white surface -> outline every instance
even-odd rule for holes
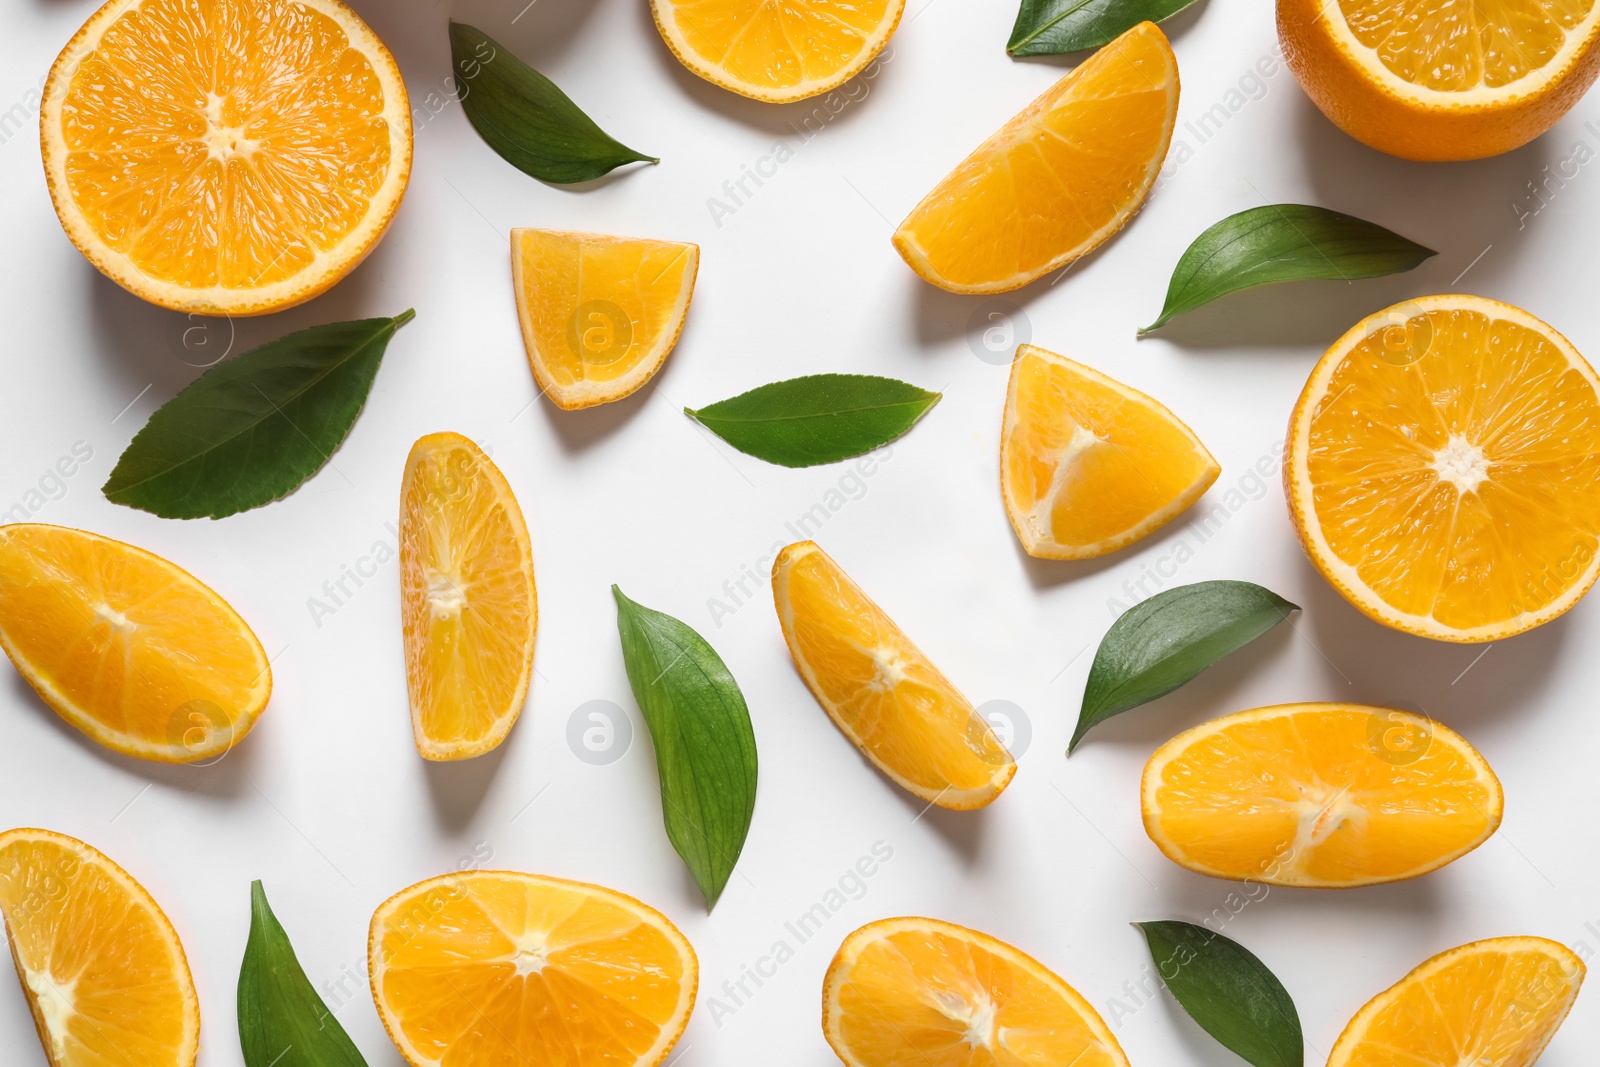
[[[1129,229],[1065,278],[1014,294],[1034,339],[1161,397],[1196,429],[1225,467],[1202,509],[1224,502],[1232,517],[1208,542],[1187,521],[1109,559],[1082,565],[1035,563],[1020,553],[999,501],[994,467],[1006,368],[975,358],[967,321],[981,301],[944,294],[917,280],[890,248],[890,228],[949,167],[1060,74],[1064,64],[1005,57],[1014,3],[915,0],[876,78],[809,142],[794,130],[810,106],[766,107],[706,85],[678,66],[657,36],[643,0],[549,0],[504,2],[357,1],[396,54],[417,107],[440,106],[449,69],[446,16],[473,22],[550,75],[619,140],[664,158],[580,190],[549,187],[518,173],[487,149],[452,103],[419,129],[412,187],[391,232],[368,262],[330,294],[284,315],[238,323],[236,351],[305,325],[418,308],[391,348],[366,411],[330,467],[286,502],[223,521],[170,522],[107,503],[97,489],[144,416],[199,372],[179,358],[180,317],[143,304],[99,276],[64,239],[46,196],[32,122],[0,144],[0,201],[6,205],[0,312],[6,335],[0,511],[19,501],[80,440],[94,456],[36,516],[121,537],[179,561],[232,600],[275,656],[276,694],[252,738],[209,769],[153,766],[103,752],[51,715],[8,666],[0,666],[0,824],[47,826],[91,841],[124,865],[157,896],[183,936],[201,990],[206,1067],[238,1063],[233,990],[248,924],[248,881],[261,877],[310,974],[373,1065],[399,1064],[365,990],[365,929],[376,904],[414,881],[474,861],[595,881],[641,896],[677,921],[700,952],[703,991],[677,1060],[685,1066],[834,1063],[818,1027],[821,974],[845,933],[882,915],[925,913],[989,930],[1050,964],[1107,1014],[1134,1064],[1237,1064],[1164,997],[1131,1015],[1111,1010],[1149,961],[1130,919],[1205,917],[1235,890],[1163,860],[1139,826],[1137,778],[1148,753],[1177,730],[1235,709],[1306,698],[1408,703],[1462,731],[1488,756],[1508,793],[1504,828],[1477,853],[1417,882],[1336,894],[1274,890],[1225,928],[1269,963],[1296,998],[1314,1065],[1358,1006],[1430,954],[1479,937],[1528,933],[1600,949],[1592,809],[1598,604],[1488,650],[1408,638],[1365,620],[1321,581],[1296,546],[1271,458],[1313,358],[1359,316],[1407,296],[1459,288],[1526,306],[1594,355],[1600,347],[1591,265],[1600,181],[1575,161],[1536,217],[1526,184],[1600,139],[1600,98],[1592,98],[1533,146],[1486,162],[1430,167],[1385,158],[1346,138],[1316,113],[1285,69],[1257,82],[1247,72],[1276,49],[1269,4],[1207,0],[1169,24],[1184,76],[1179,137],[1193,149]],[[976,702],[1005,699],[1027,710],[1033,737],[1013,786],[988,811],[923,811],[855,754],[793,673],[764,585],[770,547],[849,473],[847,465],[787,471],[730,451],[679,412],[775,379],[826,370],[880,372],[944,391],[944,399],[816,536]],[[307,600],[391,536],[401,464],[414,438],[444,428],[488,445],[520,495],[534,539],[542,626],[529,708],[501,750],[465,765],[425,766],[409,737],[392,562],[319,628]],[[698,291],[683,338],[654,386],[627,402],[573,414],[534,400],[509,290],[507,230],[540,225],[693,240],[704,248]],[[662,831],[653,756],[629,694],[616,639],[609,583],[702,629],[739,678],[753,714],[762,761],[756,817],[739,868],[710,918]],[[1217,577],[1257,580],[1305,606],[1304,614],[1171,697],[1100,727],[1069,764],[1062,757],[1095,643],[1130,581],[1156,588]],[[1385,223],[1441,252],[1413,274],[1347,286],[1319,283],[1257,291],[1202,310],[1143,343],[1133,331],[1156,316],[1176,256],[1211,221],[1265,201],[1315,202]],[[22,106],[92,0],[14,0],[0,36],[0,109]],[[601,698],[633,715],[634,746],[608,767],[580,762],[565,740],[573,709]],[[784,930],[880,840],[894,856],[803,946]],[[1600,991],[1588,990],[1542,1063],[1576,1067],[1600,1041]],[[794,155],[719,228],[706,202],[781,141]],[[19,989],[0,981],[0,1060],[43,1064]],[[731,1016],[710,1001],[783,939],[796,954]],[[706,603],[752,567],[754,597],[715,625]],[[1217,104],[1238,106],[1204,144],[1186,126]]]

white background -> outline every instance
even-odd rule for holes
[[[181,932],[201,991],[203,1065],[238,1064],[233,991],[248,925],[248,882],[261,877],[304,965],[372,1064],[399,1065],[364,986],[367,923],[375,906],[404,885],[476,861],[608,884],[657,905],[687,932],[702,960],[702,997],[676,1059],[683,1066],[834,1063],[818,1026],[820,979],[837,943],[860,923],[895,914],[930,914],[993,932],[1048,963],[1106,1013],[1134,1064],[1237,1064],[1163,995],[1146,1006],[1123,990],[1149,963],[1131,919],[1207,917],[1234,887],[1177,869],[1148,842],[1139,823],[1138,774],[1150,751],[1177,731],[1220,714],[1279,701],[1342,699],[1418,707],[1464,733],[1494,764],[1508,795],[1504,827],[1481,850],[1410,884],[1342,892],[1274,890],[1225,927],[1279,974],[1300,1007],[1309,1063],[1320,1063],[1352,1012],[1428,955],[1475,938],[1543,934],[1589,953],[1600,945],[1592,800],[1599,604],[1488,649],[1433,643],[1370,623],[1323,583],[1297,548],[1271,458],[1313,359],[1358,317],[1408,296],[1461,289],[1526,306],[1593,355],[1600,347],[1591,265],[1600,180],[1582,165],[1537,214],[1526,183],[1600,146],[1597,97],[1524,149],[1481,163],[1420,166],[1371,152],[1329,125],[1278,63],[1270,6],[1257,0],[1204,0],[1168,24],[1184,76],[1178,138],[1193,150],[1125,232],[1066,276],[1013,294],[1018,331],[1158,396],[1194,427],[1224,466],[1203,506],[1230,504],[1227,526],[1208,542],[1186,520],[1111,558],[1082,564],[1034,562],[1018,549],[996,491],[997,440],[1007,369],[975,355],[974,300],[918,281],[889,246],[891,228],[958,159],[1062,74],[1069,62],[1007,59],[1012,2],[914,0],[876,76],[810,141],[794,128],[814,105],[762,106],[701,82],[672,59],[639,0],[512,0],[357,2],[397,57],[422,121],[410,191],[387,238],[360,270],[310,305],[237,325],[236,352],[305,325],[418,309],[391,347],[365,412],[331,465],[287,501],[222,521],[168,521],[107,503],[97,488],[144,417],[199,373],[180,316],[148,306],[99,276],[63,237],[45,191],[29,97],[93,0],[12,0],[0,36],[0,111],[19,104],[27,125],[0,143],[0,320],[4,325],[0,510],[13,506],[80,440],[94,456],[35,517],[119,537],[174,559],[230,598],[274,656],[276,693],[253,736],[211,768],[159,767],[107,753],[56,719],[11,669],[0,665],[0,824],[50,827],[98,845],[148,886]],[[770,381],[821,370],[884,373],[943,391],[945,397],[816,536],[976,703],[1005,699],[1024,709],[1033,733],[1013,786],[987,811],[930,811],[875,772],[830,724],[793,671],[764,584],[768,552],[850,468],[778,469],[730,450],[679,412]],[[394,564],[317,626],[307,600],[391,536],[402,464],[415,437],[445,428],[488,446],[518,492],[533,535],[541,613],[535,682],[523,719],[499,751],[466,764],[428,765],[413,750],[403,679]],[[506,231],[520,225],[694,240],[704,252],[689,324],[662,374],[633,399],[568,414],[537,398],[513,314]],[[762,758],[758,807],[740,865],[712,917],[664,837],[652,751],[626,685],[610,583],[698,627],[727,661],[748,698]],[[1156,317],[1176,257],[1212,221],[1263,202],[1313,202],[1378,221],[1440,251],[1415,273],[1352,285],[1310,283],[1235,296],[1139,342],[1134,329]],[[1145,590],[1213,578],[1253,579],[1303,605],[1303,614],[1171,696],[1099,727],[1069,763],[1063,756],[1095,644],[1141,577]],[[664,159],[576,190],[542,185],[499,160],[446,99],[448,16],[474,23],[547,73],[616,138]],[[878,841],[894,855],[751,999],[713,1020],[711,997],[753,964]],[[594,767],[568,749],[568,716],[589,700],[612,700],[633,717],[634,744],[620,761]],[[1600,1042],[1600,990],[1588,990],[1542,1062],[1574,1067]],[[707,200],[782,142],[794,155],[719,227]],[[0,987],[0,1060],[43,1064],[20,991]],[[764,585],[717,625],[707,604],[751,567]],[[1205,142],[1186,127],[1218,103],[1228,117]]]

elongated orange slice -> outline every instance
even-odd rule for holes
[[[1016,289],[1091,252],[1124,226],[1145,202],[1166,157],[1177,113],[1179,86],[1177,62],[1162,31],[1146,21],[1129,30],[1067,74],[972,153],[918,204],[892,237],[895,248],[918,275],[934,285],[957,293],[992,293]]]
[[[1328,1067],[1388,1067],[1461,1064],[1476,1067],[1533,1067],[1571,1009],[1587,971],[1579,956],[1562,944],[1539,937],[1515,936],[1476,941],[1444,952],[1424,962],[1395,985],[1372,999],[1357,1013],[1337,1040],[1328,1061]]]
[[[697,277],[699,249],[695,244],[550,230],[514,229],[511,236],[513,279],[521,328],[531,369],[541,389],[562,409],[579,409],[624,398],[639,389],[660,369],[682,331]]]
[[[13,829],[0,835],[0,904],[14,964],[50,1067],[192,1067],[197,1058],[200,1022],[198,1000],[184,950],[170,921],[149,893],[118,865],[86,843],[45,829]],[[27,1058],[15,1048],[6,1060],[17,1063]]]
[[[1142,813],[1147,834],[1171,861],[1202,874],[1274,885],[1343,888],[1403,880],[1434,871],[1478,847],[1498,829],[1504,808],[1501,785],[1481,755],[1462,737],[1438,723],[1404,711],[1358,705],[1306,703],[1266,707],[1225,716],[1184,732],[1161,747],[1147,763],[1142,780]]]
[[[1221,468],[1192,431],[1161,403],[1087,366],[1032,345],[1022,345],[1013,364],[1001,431],[1001,486],[1008,517],[1028,554],[1049,559],[1086,559],[1116,551],[1158,530],[1199,499],[1218,477]]]
[[[268,702],[273,682],[267,655],[249,626],[219,595],[177,566],[147,551],[85,531],[38,524],[0,526],[0,646],[45,703],[94,741],[123,754],[163,762],[192,762],[218,757],[247,735]]]
[[[682,1034],[696,998],[699,965],[690,943],[664,915],[625,894],[594,885],[508,871],[473,871],[428,879],[396,894],[374,912],[369,935],[369,971],[376,1008],[394,1043],[411,1067],[460,1067],[496,1064],[649,1067],[663,1062]]]
[[[520,508],[507,480],[486,454],[467,438],[446,431],[419,438],[408,457],[401,492],[400,547],[404,644],[413,733],[420,755],[431,760],[465,759],[490,751],[503,741],[521,713],[530,683],[538,616],[530,538]]]
[[[830,1045],[847,1067],[1125,1067],[1129,1063],[1111,1031],[1084,997],[1038,961],[989,935],[935,919],[909,917],[878,920],[857,930],[844,940],[826,973],[823,991],[823,1030]]]
[[[812,541],[788,545],[776,558],[772,577],[776,609],[785,638],[802,679],[839,729],[888,777],[915,795],[941,807],[963,810],[987,806],[1005,789],[1016,772],[1016,764],[987,721],[845,572]]]

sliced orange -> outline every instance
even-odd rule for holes
[[[892,237],[895,248],[918,275],[935,285],[956,293],[992,293],[1016,289],[1093,251],[1125,225],[1144,203],[1166,157],[1177,113],[1180,86],[1176,59],[1162,31],[1146,21],[1130,29],[1067,74],[972,153],[916,206]]]
[[[1171,861],[1204,875],[1286,886],[1344,888],[1403,880],[1434,871],[1478,847],[1498,829],[1503,811],[1502,787],[1482,756],[1459,735],[1432,720],[1399,710],[1348,704],[1305,703],[1267,707],[1224,716],[1181,734],[1162,746],[1148,761],[1142,779],[1142,815],[1147,834]]]
[[[1158,530],[1199,499],[1218,477],[1221,468],[1189,427],[1158,401],[1089,367],[1032,345],[1021,345],[1012,367],[1001,431],[1001,489],[1007,513],[1019,539],[1030,556],[1051,559],[1087,559],[1116,551]]]
[[[1411,300],[1366,318],[1336,342],[1314,369],[1291,417],[1284,466],[1286,493],[1299,537],[1316,568],[1359,610],[1396,629],[1452,642],[1492,641],[1530,629],[1566,612],[1593,585],[1600,572],[1600,386],[1593,369],[1562,335],[1523,310],[1480,297],[1452,295]]]
[[[1582,959],[1562,944],[1539,937],[1515,936],[1476,941],[1433,956],[1392,987],[1370,1000],[1353,1018],[1334,1045],[1327,1067],[1399,1067],[1403,1065],[1471,1065],[1475,1067],[1532,1067],[1570,1011],[1587,971]]]
[[[552,1067],[652,1067],[665,1059],[685,1029],[697,993],[698,963],[690,943],[665,916],[628,895],[594,885],[508,871],[474,871],[431,878],[396,894],[375,911],[369,932],[369,965],[372,991],[380,1018],[403,1057],[413,1067],[460,1067],[495,1064],[537,1064]]]
[[[825,93],[858,74],[880,53],[900,21],[906,0],[787,0],[779,5],[762,0],[650,0],[657,26],[673,54],[693,73],[725,89],[766,102],[790,102]]]
[[[815,542],[790,544],[779,553],[771,572],[776,609],[787,644],[802,679],[839,729],[888,777],[920,798],[946,808],[964,810],[986,806],[1004,790],[1016,773],[1015,761],[983,717],[888,616]]]
[[[541,389],[563,410],[580,409],[620,399],[638,390],[659,370],[681,334],[697,277],[699,247],[694,244],[551,230],[516,229],[512,231],[512,270],[519,317],[530,366]]]
[[[13,829],[0,835],[0,913],[4,918],[12,957],[50,1067],[191,1067],[197,1059],[200,1022],[198,999],[182,945],[170,921],[149,893],[118,865],[86,843],[45,829]]]
[[[1310,97],[1326,115],[1349,134],[1381,151],[1413,160],[1464,160],[1494,155],[1518,147],[1549,129],[1581,98],[1600,72],[1600,5],[1591,0],[1444,0],[1420,8],[1407,0],[1277,0],[1278,26],[1285,57]]]
[[[1036,960],[989,935],[935,919],[908,917],[883,919],[860,928],[846,938],[827,971],[823,991],[823,1028],[829,1044],[848,1067],[1125,1067],[1128,1059],[1101,1017],[1083,996]]]
[[[388,49],[342,0],[108,0],[72,38],[51,69],[41,107],[41,139],[48,187],[66,234],[98,269],[134,294],[164,307],[200,314],[256,316],[306,301],[334,285],[369,253],[386,230],[406,189],[412,160],[412,129],[405,85]]]
[[[432,760],[464,759],[487,753],[503,741],[521,713],[530,684],[538,615],[530,538],[516,498],[503,474],[474,443],[456,433],[430,434],[416,441],[406,463],[401,494],[400,545],[404,646],[414,739],[422,757]]]
[[[271,669],[263,648],[245,621],[220,596],[181,568],[147,551],[89,532],[39,524],[0,526],[0,646],[48,707],[95,741],[122,754],[163,762],[193,762],[220,756],[249,733],[268,701],[272,687]]]

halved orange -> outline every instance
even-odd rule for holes
[[[895,248],[918,275],[935,285],[956,293],[992,293],[1016,289],[1093,251],[1125,225],[1144,203],[1166,157],[1177,114],[1180,84],[1176,59],[1161,29],[1146,21],[1129,30],[1076,67],[973,152],[915,207],[892,237]]]
[[[823,991],[823,1029],[830,1046],[849,1067],[1127,1067],[1127,1058],[1102,1018],[1082,995],[1032,957],[988,935],[934,918],[887,918],[864,926],[847,937],[827,970]]]
[[[216,593],[178,566],[142,549],[89,532],[40,524],[0,526],[0,646],[45,703],[94,741],[123,754],[163,762],[192,762],[220,756],[249,733],[271,695],[272,675],[265,651],[245,621]]]
[[[1009,519],[1027,553],[1046,559],[1087,559],[1116,551],[1158,530],[1199,499],[1218,477],[1221,468],[1192,431],[1160,402],[1085,365],[1032,345],[1021,345],[1012,366],[1001,432],[1000,487]]]
[[[515,723],[526,700],[532,668],[538,615],[530,537],[509,482],[484,452],[464,436],[447,432],[424,436],[414,444],[406,464],[401,492],[400,547],[404,647],[414,740],[421,755],[430,760],[456,760],[480,755],[500,745]]]
[[[1561,943],[1538,937],[1514,936],[1477,941],[1443,952],[1424,962],[1395,985],[1372,999],[1354,1016],[1334,1045],[1327,1067],[1397,1067],[1401,1065],[1472,1065],[1476,1067],[1533,1067],[1571,1009],[1587,971],[1581,958]]]
[[[696,997],[699,965],[690,943],[664,915],[625,894],[594,885],[509,871],[471,871],[427,879],[393,896],[375,911],[369,933],[369,977],[379,1016],[402,1056],[413,1067],[461,1067],[492,1064],[535,1064],[565,1067],[652,1067],[666,1058],[685,1028]]]
[[[134,294],[163,307],[199,314],[259,315],[307,301],[342,279],[375,247],[397,210],[412,168],[412,125],[405,86],[390,52],[342,0],[108,0],[74,36],[52,66],[41,107],[41,137],[47,184],[66,234],[98,269]]]
[[[906,0],[787,0],[779,5],[760,0],[650,0],[655,20],[665,42],[683,65],[702,78],[728,90],[766,102],[790,102],[825,93],[858,74],[880,53],[900,21]]]
[[[1141,787],[1143,823],[1152,841],[1176,864],[1208,876],[1286,886],[1345,888],[1403,880],[1434,871],[1478,847],[1498,829],[1503,811],[1502,787],[1483,757],[1461,736],[1430,719],[1399,710],[1348,704],[1306,703],[1266,707],[1224,716],[1178,735],[1159,749],[1145,766]]]
[[[1521,309],[1476,296],[1448,295],[1409,300],[1362,320],[1334,344],[1313,370],[1291,417],[1284,466],[1286,493],[1297,532],[1314,565],[1352,604],[1374,619],[1404,631],[1448,641],[1489,642],[1530,629],[1566,612],[1600,577],[1600,382],[1588,362],[1554,329]]]
[[[681,334],[697,277],[699,249],[695,244],[552,230],[516,229],[512,231],[512,271],[519,318],[530,366],[541,389],[562,409],[574,410],[620,399],[638,390],[659,370]]]
[[[900,786],[932,804],[962,811],[988,805],[1005,789],[1017,771],[1015,761],[988,723],[875,602],[813,541],[790,544],[779,553],[772,570],[775,605],[784,636],[802,679],[839,729],[877,767]]]
[[[173,926],[151,895],[117,864],[86,843],[53,831],[23,828],[0,833],[0,907],[16,969],[50,1067],[191,1067],[197,1059],[200,1022],[198,999],[182,945]]]

